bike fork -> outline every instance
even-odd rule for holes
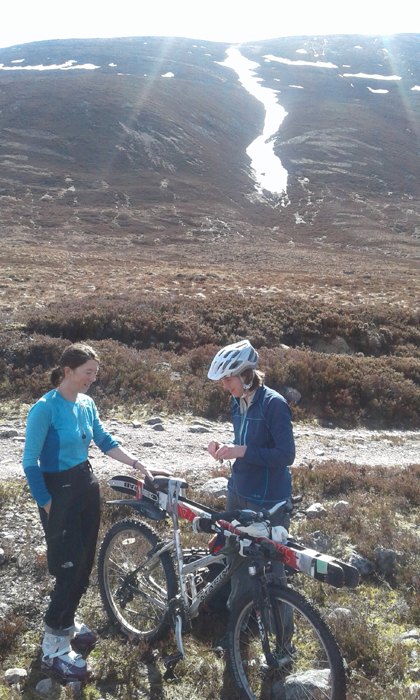
[[[276,660],[271,651],[269,643],[266,632],[266,626],[265,615],[263,616],[257,609],[256,614],[260,637],[262,649],[264,653],[266,660],[267,664],[271,667],[276,666]]]
[[[266,585],[262,583],[261,587],[256,595],[255,599],[257,606],[256,611],[256,615],[262,649],[269,667],[276,667],[278,663],[270,648],[270,646],[266,631],[270,629],[270,611],[267,607],[267,602],[269,601],[269,597]]]

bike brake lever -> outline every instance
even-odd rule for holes
[[[264,511],[258,512],[249,509],[239,510],[234,512],[237,514],[237,520],[242,524],[240,525],[246,526],[250,525],[254,523],[265,522],[267,518]]]

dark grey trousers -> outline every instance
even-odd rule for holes
[[[47,515],[44,509],[40,508],[40,515],[46,538],[48,567],[50,574],[55,577],[55,584],[50,596],[50,602],[45,618],[45,624],[57,633],[74,625],[74,616],[81,597],[87,589],[94,560],[100,517],[99,485],[87,461],[66,471],[43,474],[46,486],[52,498],[50,513]]]
[[[249,561],[244,558],[244,562],[232,576],[231,581],[231,593],[228,601],[227,606],[230,611],[243,594],[252,589],[252,582],[248,571]],[[247,509],[258,511],[259,507],[256,503],[249,501],[238,496],[229,490],[226,503],[226,510],[231,511],[237,509]],[[289,605],[281,604],[280,612],[283,626],[283,640],[290,640],[293,634],[293,612]],[[290,517],[283,507],[272,516],[271,521],[272,526],[284,526],[288,531],[290,523]],[[271,565],[271,572],[279,581],[281,585],[286,586],[286,578],[284,566],[280,561],[273,561]]]

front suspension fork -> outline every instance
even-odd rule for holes
[[[270,612],[271,604],[266,581],[261,577],[255,588],[254,598],[256,605],[256,615],[262,649],[268,666],[273,668],[277,666],[278,662],[271,651],[267,631],[271,628]],[[250,566],[250,576],[257,574],[256,568]],[[273,609],[272,613],[274,617],[276,612]]]

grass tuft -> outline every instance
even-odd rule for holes
[[[305,504],[321,500],[327,511],[325,518],[292,520],[291,533],[301,542],[310,546],[322,536],[328,543],[327,552],[345,560],[355,551],[375,563],[375,571],[352,590],[331,588],[303,575],[293,575],[291,583],[319,606],[336,635],[351,672],[348,700],[406,700],[410,683],[418,682],[418,639],[403,639],[403,634],[420,626],[420,550],[418,505],[420,465],[399,469],[367,469],[343,462],[331,461],[313,468],[304,467],[294,470],[295,492],[303,491]],[[216,657],[210,650],[224,632],[227,614],[205,614],[193,622],[192,633],[184,638],[187,659],[175,669],[179,680],[170,686],[164,680],[163,657],[176,650],[173,633],[153,648],[134,642],[116,633],[103,610],[94,576],[92,585],[82,600],[80,614],[87,624],[99,632],[100,641],[89,657],[96,676],[81,692],[81,700],[130,700],[141,698],[151,700],[191,698],[202,700],[228,698],[236,700],[236,691],[223,660]],[[0,625],[0,658],[3,669],[20,666],[30,670],[24,693],[26,700],[35,699],[34,689],[41,676],[39,672],[39,647],[42,629],[43,601],[48,590],[45,562],[39,561],[37,567],[28,559],[24,584],[39,592],[37,604],[17,595],[16,602]],[[0,515],[18,501],[21,513],[32,506],[31,497],[26,487],[20,482],[0,485]],[[378,546],[400,553],[391,571],[385,574],[380,572],[374,555]],[[23,581],[19,567],[19,556],[13,556],[0,569],[0,577]],[[125,515],[117,509],[104,505],[100,538],[113,522]],[[184,521],[181,530],[187,546],[203,546]],[[0,700],[15,700],[14,690],[0,683]],[[346,499],[350,508],[345,515],[336,515],[334,503]],[[167,525],[158,523],[164,537]],[[106,486],[102,484],[102,494],[106,498]],[[222,504],[208,502],[216,507]]]

